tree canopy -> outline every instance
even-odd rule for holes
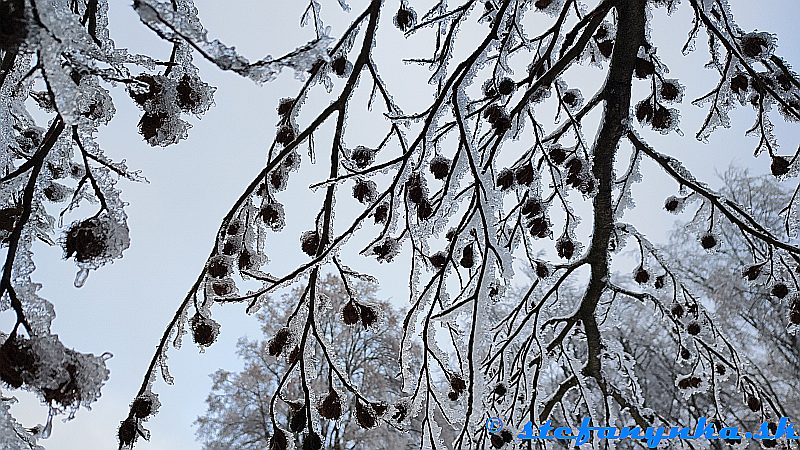
[[[144,176],[105,156],[95,137],[116,113],[109,90],[122,88],[142,111],[137,130],[149,145],[163,148],[187,138],[189,117],[205,114],[221,94],[201,79],[195,57],[258,83],[270,83],[286,68],[303,81],[276,106],[279,120],[262,169],[245,186],[221,222],[204,267],[177,306],[118,432],[120,448],[134,447],[160,406],[158,377],[171,384],[166,355],[188,333],[201,349],[213,345],[222,329],[213,312],[234,303],[279,324],[269,344],[283,360],[269,362],[280,382],[269,393],[269,448],[282,449],[295,440],[308,449],[322,448],[323,419],[354,417],[361,428],[418,426],[416,447],[474,449],[507,445],[482,427],[487,417],[502,417],[510,429],[551,419],[570,427],[589,416],[595,424],[632,423],[642,427],[681,424],[694,418],[643,394],[642,382],[662,363],[642,364],[618,333],[632,304],[648,308],[664,343],[678,342],[673,384],[658,382],[690,399],[705,397],[712,417],[721,425],[735,419],[720,404],[743,403],[754,420],[775,421],[787,411],[781,393],[741,355],[757,345],[784,348],[795,341],[800,321],[800,249],[797,242],[799,149],[790,152],[772,123],[800,120],[800,80],[780,53],[776,35],[737,27],[728,0],[622,0],[308,1],[299,26],[309,34],[284,55],[251,61],[205,29],[191,0],[135,0],[132,5],[142,24],[172,49],[168,61],[126,51],[113,43],[106,0],[0,0],[0,240],[6,253],[0,285],[0,308],[13,316],[11,329],[0,331],[0,378],[6,387],[34,391],[58,416],[94,402],[108,376],[104,355],[84,354],[66,347],[52,330],[53,304],[39,296],[33,254],[38,243],[60,246],[77,267],[75,287],[84,285],[91,271],[119,258],[132,244],[121,189]],[[770,176],[789,185],[777,214],[740,196],[742,187],[715,190],[693,175],[662,139],[709,141],[711,134],[729,126],[736,108],[752,111],[753,126],[738,133],[755,137],[754,158],[768,161]],[[325,331],[336,320],[374,330],[383,315],[381,304],[363,300],[354,289],[362,284],[401,284],[407,295],[395,350],[381,353],[402,387],[387,399],[346,368]],[[640,170],[646,164],[674,183],[661,194],[666,212],[691,214],[683,244],[702,250],[687,267],[688,252],[661,247],[646,236],[647,221],[634,220],[636,192],[653,188]],[[698,282],[736,268],[748,285],[726,284],[732,307],[782,311],[769,326],[709,310],[718,298]],[[712,88],[698,99],[685,99],[687,81],[669,76],[669,62],[702,50]],[[0,404],[0,443],[9,448],[34,448],[50,427],[27,429],[12,419],[4,396]],[[682,53],[666,54],[653,32],[655,20],[668,20],[681,8],[692,18]],[[405,86],[391,74],[392,62],[427,68],[427,83]],[[402,37],[422,55],[406,59],[385,43]],[[625,280],[613,276],[632,248],[638,264]],[[750,342],[721,324],[749,323],[759,339]],[[347,16],[348,26],[333,30],[324,20],[332,8]],[[330,302],[326,293],[332,278],[344,288],[347,302]],[[704,109],[705,118],[695,125],[680,122],[691,105]],[[521,271],[536,275],[524,293],[513,289]],[[293,256],[272,251],[277,241],[297,243]],[[302,197],[305,215],[291,216],[288,204]],[[386,279],[372,275],[381,263],[396,267]],[[286,291],[296,294],[277,304],[274,299]]]

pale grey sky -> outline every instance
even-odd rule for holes
[[[135,130],[140,113],[121,88],[113,91],[117,113],[110,126],[102,129],[99,141],[110,157],[127,159],[129,167],[143,172],[151,184],[120,182],[129,217],[132,244],[122,259],[91,274],[83,289],[72,287],[76,269],[71,261],[62,261],[60,248],[36,247],[36,280],[44,285],[41,294],[56,306],[57,317],[52,327],[66,345],[86,352],[115,354],[108,364],[112,375],[92,411],[81,410],[72,422],[54,424],[53,437],[40,443],[50,450],[116,449],[116,429],[136,391],[165,325],[198,274],[210,250],[220,219],[263,163],[277,120],[275,107],[281,97],[293,96],[300,85],[292,73],[284,73],[275,82],[260,86],[197,59],[204,80],[217,87],[215,106],[200,120],[193,120],[188,140],[166,149],[150,149]],[[768,159],[752,159],[753,138],[743,138],[743,130],[750,127],[752,114],[744,108],[733,115],[734,131],[720,130],[706,146],[692,139],[704,112],[687,104],[715,83],[714,74],[701,68],[707,59],[704,40],[697,40],[698,50],[687,58],[675,57],[690,27],[687,1],[668,20],[658,19],[653,41],[661,45],[659,53],[670,65],[673,75],[689,86],[680,123],[686,139],[651,137],[661,150],[682,158],[698,177],[716,185],[715,170],[722,170],[732,161],[768,173]],[[205,410],[204,401],[210,387],[208,374],[219,368],[234,370],[241,366],[234,353],[236,340],[242,335],[259,336],[255,318],[244,315],[242,305],[215,308],[215,317],[222,325],[221,338],[202,356],[188,338],[180,351],[171,351],[169,362],[177,385],[155,384],[162,403],[161,412],[147,423],[153,440],[137,444],[138,450],[197,449],[192,421]],[[310,31],[296,31],[303,2],[197,0],[197,5],[208,32],[255,60],[268,53],[277,56],[302,44]],[[800,62],[796,21],[800,14],[797,0],[732,1],[734,14],[742,28],[774,31],[779,37],[779,53],[791,61]],[[638,207],[625,217],[657,240],[662,240],[674,217],[661,213],[663,199],[675,191],[674,184],[645,165],[645,182],[636,188]],[[138,23],[129,2],[111,2],[111,33],[118,46],[167,57],[170,48]],[[383,72],[387,81],[405,93],[396,99],[410,112],[428,99],[414,95],[412,80],[421,75],[410,70]],[[45,420],[47,411],[23,393],[14,414],[28,426]],[[412,53],[397,34],[386,29],[375,51]],[[319,194],[305,194],[286,204],[290,214],[316,213],[307,203]],[[296,253],[297,236],[288,234],[274,248],[277,255]],[[790,152],[800,134],[780,124],[775,128]],[[403,280],[384,282],[383,291],[387,297],[403,298]],[[390,280],[397,267],[369,266],[381,279]],[[318,169],[299,181],[308,185],[325,177]],[[324,11],[337,12],[336,1],[323,1]],[[273,257],[277,265],[289,265],[291,261]],[[386,11],[394,11],[393,0],[386,0]],[[313,112],[320,109],[311,102],[304,108]],[[344,22],[334,21],[334,36]],[[364,1],[353,1],[356,12]],[[364,132],[364,139],[381,139]],[[664,42],[664,37],[675,37],[674,42]],[[383,17],[386,26],[392,17]],[[416,55],[429,51],[425,46]]]

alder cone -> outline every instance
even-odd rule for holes
[[[276,428],[270,440],[269,450],[288,450],[288,441],[285,433],[280,429]]]
[[[303,450],[322,450],[322,442],[320,436],[315,432],[312,431],[306,435],[303,441]]]
[[[359,322],[360,317],[358,308],[354,302],[351,299],[345,306],[342,311],[342,315],[343,321],[346,325],[353,325]]]
[[[377,418],[371,406],[360,401],[356,399],[355,412],[357,422],[361,427],[365,429],[369,429],[374,428],[377,424]]]
[[[762,405],[761,402],[758,398],[753,395],[749,395],[747,399],[747,405],[750,410],[754,412],[758,412],[761,408]]]
[[[305,412],[302,407],[295,411],[291,414],[290,423],[290,432],[298,433],[304,430],[306,426],[307,421],[307,417]]]
[[[490,441],[493,448],[498,448],[496,449],[502,448],[505,444],[505,443],[503,439],[499,434],[492,434],[490,437]]]

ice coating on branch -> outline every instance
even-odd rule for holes
[[[326,35],[314,40],[292,52],[276,60],[269,56],[253,63],[237,53],[234,47],[228,46],[217,40],[208,40],[207,33],[195,16],[193,20],[186,20],[185,15],[174,11],[169,4],[148,0],[135,0],[134,7],[143,23],[166,38],[175,42],[189,41],[198,52],[222,69],[233,71],[261,83],[273,81],[284,67],[293,68],[298,74],[307,73],[320,60],[329,59],[327,50],[333,39]]]

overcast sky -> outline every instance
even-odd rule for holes
[[[91,274],[83,289],[72,287],[76,269],[72,261],[63,261],[61,248],[36,247],[36,280],[44,285],[41,294],[56,306],[57,317],[52,327],[66,345],[84,352],[115,354],[108,364],[112,375],[92,411],[81,410],[72,422],[54,424],[53,436],[41,444],[57,450],[116,448],[116,429],[139,385],[162,331],[205,262],[221,218],[263,164],[277,119],[275,108],[280,98],[295,95],[299,85],[293,73],[285,73],[275,82],[261,86],[197,60],[203,80],[217,87],[215,106],[200,120],[193,120],[188,140],[166,149],[148,147],[135,130],[141,113],[120,88],[113,91],[117,113],[110,125],[101,130],[99,141],[110,157],[127,160],[129,167],[143,172],[150,184],[120,183],[127,208],[132,243],[122,259]],[[719,184],[714,172],[723,170],[731,161],[768,173],[768,158],[752,159],[755,140],[742,135],[752,122],[748,108],[734,115],[734,131],[719,131],[707,146],[692,139],[702,120],[702,110],[688,105],[689,101],[706,92],[716,80],[712,72],[701,69],[707,58],[703,38],[697,42],[698,51],[685,59],[677,53],[690,27],[686,0],[678,12],[667,20],[659,9],[653,39],[676,77],[689,86],[681,126],[686,139],[652,137],[660,150],[685,159],[688,167],[711,184]],[[137,449],[191,449],[201,447],[194,439],[193,420],[205,411],[204,401],[210,387],[209,374],[218,368],[234,370],[241,366],[234,353],[236,340],[243,335],[258,337],[258,325],[253,317],[245,315],[243,306],[234,305],[215,309],[215,318],[223,324],[221,338],[202,356],[188,338],[182,350],[171,352],[169,362],[177,385],[155,384],[163,405],[158,415],[146,424],[153,434],[151,442],[139,442]],[[307,41],[308,31],[297,32],[301,2],[197,0],[196,4],[210,35],[234,46],[253,61],[268,53],[277,56]],[[779,53],[791,61],[799,62],[797,21],[800,11],[797,0],[732,1],[735,16],[743,30],[768,30],[779,35]],[[637,188],[639,206],[625,217],[656,240],[662,240],[674,218],[660,212],[663,199],[674,192],[674,183],[644,166],[645,182]],[[111,2],[111,33],[118,46],[167,58],[170,47],[157,39],[137,21],[128,2]],[[408,113],[428,99],[414,96],[414,74],[389,70],[383,76],[405,94],[396,98]],[[376,52],[394,58],[398,52],[413,54],[389,25],[391,18],[385,14]],[[22,392],[23,403],[12,410],[27,426],[44,422],[48,411]],[[790,154],[797,142],[798,132],[779,124],[776,129]],[[288,235],[275,248],[275,265],[292,263],[278,258],[284,245],[296,254],[297,236]],[[287,201],[287,209],[302,214],[313,194],[306,194]],[[403,298],[402,284],[384,283],[384,297]],[[308,175],[303,170],[295,181],[307,185],[320,180],[319,170]],[[385,278],[398,268],[379,267],[376,274]],[[324,11],[337,11],[336,1],[323,1]],[[386,11],[394,11],[396,0],[386,0]],[[335,37],[344,22],[334,21]],[[428,46],[419,48],[418,57],[428,53]],[[352,2],[356,13],[365,1]],[[304,108],[312,110],[320,105],[309,103]]]

